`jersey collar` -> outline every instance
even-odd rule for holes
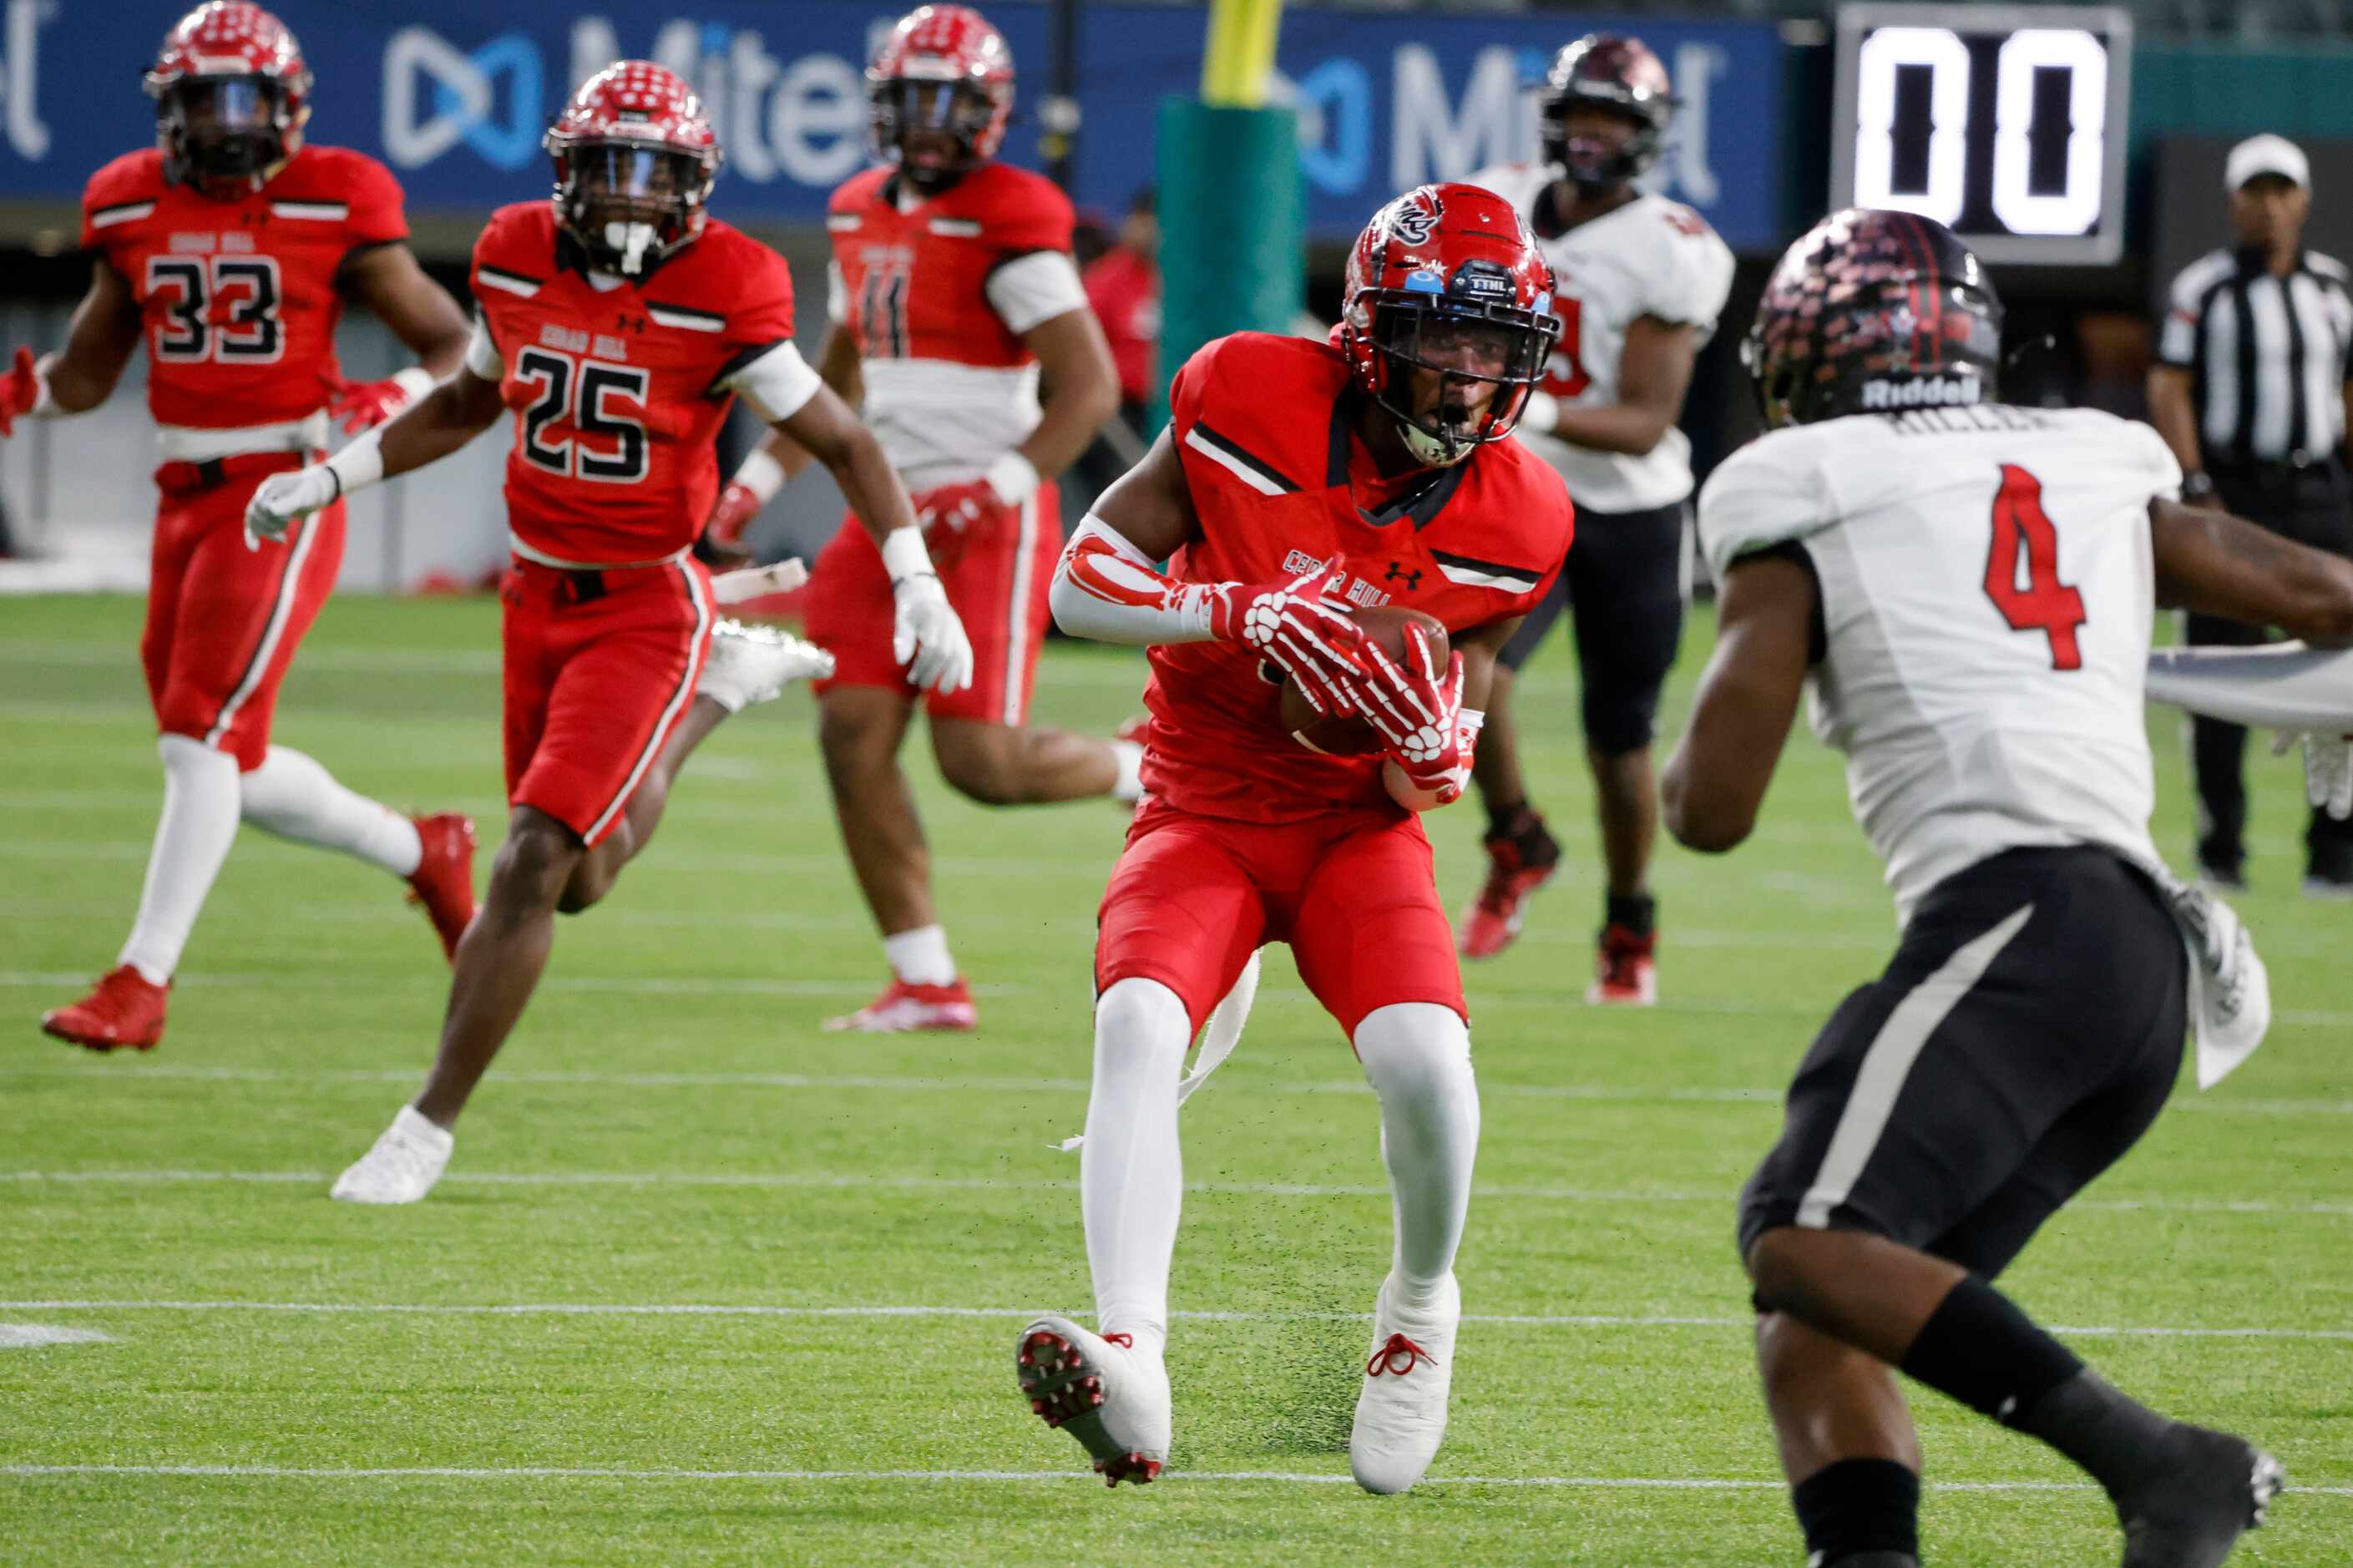
[[[1356,504],[1348,469],[1356,412],[1361,405],[1352,386],[1335,399],[1328,427],[1326,485],[1346,494],[1359,519],[1374,528],[1387,528],[1401,519],[1409,520],[1417,531],[1428,525],[1451,500],[1478,454],[1474,452],[1461,462],[1433,471],[1402,489],[1393,500],[1370,510]]]

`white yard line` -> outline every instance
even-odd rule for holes
[[[1035,1316],[1039,1309],[916,1304],[806,1306],[757,1303],[367,1303],[228,1300],[0,1300],[0,1310],[33,1312],[95,1311],[235,1312],[311,1314],[491,1317],[675,1317],[834,1319],[976,1319],[1018,1321]],[[1654,1328],[1751,1329],[1754,1317],[1651,1314],[1463,1314],[1466,1323],[1533,1328],[1646,1329]],[[2223,1339],[2353,1342],[2353,1331],[2263,1326],[2214,1327],[2053,1325],[2050,1331],[2085,1338]],[[1336,1311],[1177,1310],[1169,1316],[1185,1321],[1239,1322],[1369,1321],[1371,1314]]]
[[[1076,1179],[937,1176],[814,1173],[460,1172],[443,1177],[448,1184],[545,1188],[659,1187],[798,1190],[972,1191],[1021,1193],[1077,1190]],[[209,1171],[165,1168],[0,1171],[0,1183],[84,1184],[324,1184],[331,1177],[324,1170]],[[2121,1199],[2078,1199],[2064,1211],[2262,1215],[2353,1218],[2353,1202],[2150,1196]],[[1481,1199],[1564,1202],[1608,1208],[1639,1204],[1731,1205],[1734,1191],[1611,1190],[1548,1185],[1481,1184],[1472,1194]],[[1389,1189],[1383,1184],[1198,1181],[1186,1183],[1187,1191],[1209,1194],[1388,1198]]]
[[[25,1478],[98,1477],[341,1480],[429,1479],[481,1480],[550,1479],[723,1482],[910,1482],[935,1484],[1094,1482],[1100,1479],[1089,1471],[995,1469],[706,1469],[609,1467],[303,1467],[214,1464],[141,1465],[0,1464],[0,1476]],[[1430,1476],[1419,1489],[1466,1486],[1550,1489],[1779,1492],[1786,1483],[1767,1479],[1445,1475]],[[1162,1475],[1163,1483],[1354,1486],[1347,1474],[1282,1471],[1189,1471],[1176,1468]],[[1936,1492],[2064,1493],[2095,1490],[2089,1483],[2025,1480],[1968,1480],[1936,1479],[1929,1484]],[[2292,1497],[2353,1497],[2353,1487],[2290,1485]]]

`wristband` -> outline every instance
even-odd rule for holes
[[[984,480],[1006,506],[1018,506],[1035,493],[1040,484],[1040,476],[1034,465],[1018,452],[1008,451],[992,462],[983,476]]]
[[[33,404],[26,412],[28,416],[37,418],[52,418],[63,416],[64,411],[59,408],[54,400],[48,373],[48,356],[36,362],[34,368],[36,393]]]
[[[881,547],[881,553],[888,574],[894,587],[909,578],[920,575],[937,575],[919,531],[912,527],[897,527],[886,533]]]
[[[337,480],[340,495],[348,495],[379,482],[385,477],[380,444],[380,429],[373,430],[353,441],[326,460],[325,466]]]
[[[744,458],[733,474],[733,482],[749,490],[763,506],[774,498],[787,478],[779,461],[762,446],[754,447]]]
[[[432,392],[438,384],[438,379],[429,371],[420,365],[410,365],[396,371],[390,379],[402,392],[407,403],[412,404]]]
[[[1532,432],[1549,437],[1554,435],[1558,423],[1560,405],[1557,398],[1538,387],[1529,392],[1521,415],[1520,425]]]

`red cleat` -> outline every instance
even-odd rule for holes
[[[146,981],[133,967],[125,964],[110,971],[99,981],[90,994],[78,1003],[45,1013],[40,1025],[46,1034],[100,1053],[126,1047],[145,1051],[159,1043],[163,1036],[169,984],[159,987]]]
[[[1487,837],[1483,844],[1491,860],[1489,874],[1474,903],[1463,915],[1458,932],[1458,946],[1463,956],[1475,960],[1494,957],[1511,945],[1523,927],[1528,900],[1558,870],[1559,849],[1534,812],[1526,812],[1515,833]]]
[[[828,1031],[871,1032],[969,1032],[976,1026],[976,1011],[965,981],[960,977],[947,984],[913,984],[894,980],[874,1002],[850,1015],[828,1020],[824,1026]]]
[[[1598,942],[1596,978],[1585,994],[1588,1004],[1648,1006],[1656,1002],[1655,953],[1657,940],[1655,931],[1639,935],[1628,927],[1612,922],[1604,927]]]
[[[451,813],[414,818],[423,852],[417,868],[407,879],[410,888],[409,901],[424,908],[444,948],[446,956],[453,963],[458,945],[476,910],[471,868],[477,846],[476,831],[470,817]]]

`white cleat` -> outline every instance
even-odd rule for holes
[[[428,1121],[410,1106],[404,1106],[367,1153],[344,1172],[331,1189],[331,1197],[340,1201],[381,1205],[410,1204],[425,1198],[443,1174],[454,1146],[454,1134]]]
[[[1063,1317],[1050,1314],[1034,1321],[1022,1332],[1017,1346],[1017,1376],[1033,1412],[1050,1426],[1067,1431],[1085,1447],[1110,1488],[1125,1479],[1139,1485],[1155,1480],[1165,1467],[1171,1441],[1171,1399],[1165,1364],[1159,1357],[1134,1349],[1126,1334],[1101,1337]]]
[[[1386,1280],[1377,1298],[1374,1336],[1350,1439],[1351,1469],[1359,1486],[1380,1496],[1404,1492],[1420,1479],[1441,1446],[1447,1425],[1454,1343],[1461,1316],[1460,1289],[1450,1274],[1439,1306],[1427,1315],[1410,1316],[1393,1311],[1389,1306],[1391,1280]]]
[[[830,678],[836,666],[832,655],[815,645],[776,627],[752,625],[726,617],[714,626],[697,692],[711,698],[732,713],[777,698],[786,687],[797,679]]]

